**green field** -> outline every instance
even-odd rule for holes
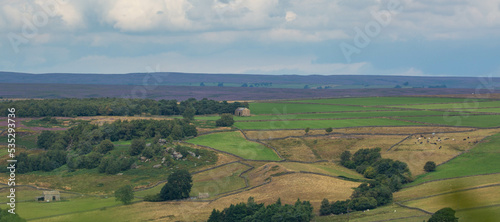
[[[348,214],[340,215],[320,216],[314,217],[315,221],[320,222],[362,222],[383,221],[387,220],[388,221],[413,222],[418,222],[427,221],[430,217],[429,215],[417,210],[413,210],[397,206],[398,205],[392,205],[384,206],[364,212],[353,212]],[[404,218],[399,220],[396,218]],[[405,218],[410,216],[412,218]]]
[[[77,212],[87,211],[111,206],[122,205],[122,203],[116,201],[114,197],[103,198],[95,197],[82,197],[64,201],[52,202],[48,203],[42,202],[21,202],[16,204],[16,211],[22,218],[29,219],[51,216],[68,213]]]
[[[470,115],[456,116],[450,116],[444,115],[446,116],[440,116],[418,117],[401,117],[401,119],[416,121],[423,122],[431,124],[435,124],[453,126],[482,127],[486,128],[489,127],[500,127],[500,116],[496,115],[484,115],[474,116]]]
[[[226,132],[222,133],[217,133],[206,135],[201,136],[191,139],[186,142],[207,146],[223,151],[228,152],[246,159],[259,160],[268,160],[279,161],[280,159],[275,152],[271,149],[264,146],[264,145],[246,140],[241,134],[240,132]]]
[[[391,110],[392,108],[365,107],[351,106],[332,105],[314,104],[305,104],[283,103],[250,103],[250,109],[252,114],[269,114],[282,115],[294,113],[324,112],[352,111],[360,111],[383,110]]]
[[[500,107],[500,101],[494,101],[480,102],[480,100],[460,99],[463,100],[458,103],[440,104],[436,104],[414,105],[408,105],[392,106],[390,107],[402,108],[423,109],[443,109],[447,110],[456,109],[476,109],[485,108],[496,107]]]
[[[495,134],[482,143],[479,144],[468,152],[463,154],[447,163],[437,167],[435,172],[424,174],[420,176],[413,182],[409,185],[415,185],[423,182],[432,180],[456,177],[500,172],[500,164],[497,162],[500,158],[500,147],[497,145],[500,144],[500,134]]]
[[[235,126],[242,129],[303,129],[308,127],[312,129],[318,129],[331,127],[334,128],[352,127],[365,126],[398,126],[421,125],[425,124],[418,124],[410,122],[401,121],[389,119],[381,118],[375,118],[373,119],[354,119],[332,120],[315,120],[281,121],[252,122],[236,122]]]
[[[328,99],[306,100],[289,101],[292,102],[315,103],[322,104],[339,104],[352,105],[375,106],[389,105],[410,104],[417,104],[440,103],[455,103],[465,101],[461,98],[450,98],[428,97],[364,97],[362,98],[350,98]]]
[[[413,116],[417,116],[442,115],[446,114],[451,115],[458,115],[458,112],[432,111],[423,110],[421,111],[410,110],[408,111],[380,111],[358,112],[350,112],[328,113],[302,114],[278,115],[258,115],[247,117],[241,117],[235,116],[234,119],[236,121],[243,121],[266,120],[280,120],[303,119],[326,119],[349,118],[374,117],[392,117]],[[199,120],[216,120],[221,118],[218,116],[197,116],[196,119]]]
[[[464,111],[475,112],[479,112],[494,113],[500,113],[500,108],[485,108],[481,109],[464,109]]]

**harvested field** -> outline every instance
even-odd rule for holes
[[[488,137],[472,149],[445,164],[441,165],[436,168],[436,171],[419,176],[411,185],[415,185],[423,182],[432,180],[474,175],[500,172],[500,166],[498,163],[498,159],[500,159],[500,154],[498,145],[500,142],[500,134],[495,134],[495,135]]]
[[[407,163],[413,176],[425,173],[423,167],[427,161],[433,161],[437,164],[440,164],[473,147],[480,141],[487,136],[492,135],[500,131],[495,129],[496,130],[480,130],[464,133],[438,133],[433,135],[431,134],[420,134],[413,136],[391,149],[391,151],[382,151],[382,157],[401,161]]]
[[[345,221],[354,222],[365,222],[382,221],[386,220],[404,222],[421,222],[430,218],[430,215],[424,213],[420,211],[404,208],[394,204],[386,206],[378,207],[378,208],[363,212],[353,212],[348,215],[341,215],[319,216],[314,219],[318,222],[347,222]],[[398,220],[397,218],[403,218]]]
[[[313,160],[313,155],[316,160],[320,159],[335,160],[337,161],[343,151],[348,150],[353,153],[360,149],[381,147],[384,151],[407,136],[393,136],[353,135],[345,136],[329,135],[331,136],[304,138],[291,138],[279,140],[266,141],[276,148],[280,154],[285,155],[291,160],[299,160],[304,161],[309,160]]]

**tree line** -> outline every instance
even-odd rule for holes
[[[403,184],[411,182],[411,174],[406,163],[396,160],[381,158],[380,147],[373,149],[360,149],[353,155],[348,151],[344,151],[341,155],[341,164],[347,168],[354,169],[365,177],[372,180],[369,182],[360,184],[353,192],[350,199],[342,201],[330,202],[326,199],[322,201],[320,209],[320,215],[341,214],[356,211],[361,211],[371,209],[391,203],[393,198],[393,193],[401,189]]]
[[[292,205],[286,204],[283,206],[279,198],[276,203],[265,206],[263,203],[259,204],[255,203],[254,198],[249,196],[247,203],[240,203],[235,205],[231,204],[228,208],[226,208],[221,211],[215,209],[214,208],[207,222],[247,222],[254,221],[269,222],[276,221],[299,222],[309,222],[313,217],[313,208],[309,201],[301,201],[299,199]]]
[[[12,107],[16,108],[16,114],[20,117],[35,117],[58,116],[66,117],[87,116],[97,116],[101,115],[108,116],[129,116],[145,114],[154,115],[182,115],[186,112],[191,112],[195,115],[233,113],[236,108],[241,107],[249,107],[249,103],[242,103],[238,102],[230,103],[226,101],[221,102],[207,99],[197,100],[193,98],[179,102],[175,100],[134,99],[118,98],[88,98],[84,99],[68,98],[63,99],[27,100],[8,100],[0,102],[0,112],[3,116],[7,116],[7,109]]]

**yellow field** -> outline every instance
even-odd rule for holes
[[[379,147],[383,150],[386,150],[393,145],[405,138],[407,136],[370,136],[366,135],[344,136],[337,136],[331,135],[329,136],[310,138],[291,138],[280,140],[267,141],[268,143],[277,148],[278,152],[286,158],[291,160],[312,161],[323,159],[332,160],[338,160],[343,151],[348,150],[353,153],[360,149],[375,148]]]
[[[408,135],[416,133],[429,133],[436,132],[434,133],[450,132],[471,130],[472,128],[443,127],[441,126],[415,126],[413,127],[357,127],[349,128],[333,129],[332,133],[357,134],[406,134]],[[281,138],[289,136],[304,136],[305,134],[304,130],[278,130],[274,131],[245,131],[248,137],[252,139],[266,139]],[[310,130],[308,135],[326,135],[327,133],[323,130]]]
[[[491,130],[480,130],[464,133],[436,133],[435,135],[429,134],[420,134],[412,137],[406,140],[392,149],[391,151],[387,152],[383,149],[382,152],[382,157],[401,161],[407,163],[411,171],[414,176],[424,173],[423,167],[427,161],[433,161],[437,164],[440,164],[452,158],[462,152],[470,149],[476,145],[476,143],[485,137],[492,135],[498,132],[498,128]]]

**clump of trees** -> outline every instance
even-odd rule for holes
[[[341,155],[341,164],[347,168],[354,169],[359,173],[370,179],[375,179],[380,182],[389,186],[392,191],[394,192],[400,189],[404,183],[411,182],[411,174],[406,163],[396,160],[381,158],[380,152],[381,148],[376,148],[374,149],[360,149],[353,155],[348,151],[344,151]]]
[[[144,198],[145,201],[152,201],[154,202],[159,201],[176,200],[181,199],[188,198],[192,187],[192,178],[190,174],[187,170],[181,169],[182,170],[177,170],[170,174],[165,185],[161,189],[160,193],[153,195],[149,195]]]
[[[373,209],[379,206],[382,206],[392,202],[394,192],[401,189],[402,185],[411,181],[411,175],[408,167],[406,163],[389,159],[381,158],[379,147],[374,149],[360,149],[353,155],[348,151],[344,151],[341,155],[341,164],[347,168],[354,169],[359,173],[364,175],[365,177],[373,180],[367,183],[363,183],[356,188],[348,200],[343,201],[329,202],[326,198],[321,202],[320,215],[339,214],[347,213],[353,211],[360,211],[368,209]]]
[[[264,204],[256,204],[253,197],[249,197],[247,203],[240,203],[235,205],[231,204],[228,208],[226,208],[221,211],[215,209],[214,208],[207,222],[228,222],[251,221],[283,221],[308,222],[313,218],[312,207],[309,201],[301,201],[299,199],[292,205],[286,204],[282,206],[280,198],[276,203],[265,206]]]
[[[230,103],[226,101],[221,102],[207,99],[197,100],[193,98],[180,102],[176,100],[168,100],[136,99],[114,98],[90,98],[84,99],[67,98],[63,99],[31,100],[8,100],[0,103],[0,115],[7,116],[7,108],[15,107],[17,111],[16,115],[20,117],[46,117],[63,116],[67,117],[84,116],[96,116],[100,115],[113,116],[140,115],[144,114],[157,115],[180,115],[193,113],[198,115],[213,114],[232,113],[237,107],[249,107],[249,103],[242,103],[238,102]],[[56,121],[58,120],[45,119],[48,121]]]
[[[221,118],[222,119],[216,120],[216,126],[219,127],[229,127],[233,125],[235,121],[234,122],[233,115],[231,114],[223,114],[222,113]]]
[[[146,147],[145,138],[155,138],[155,142],[160,138],[166,138],[171,141],[197,135],[196,127],[183,120],[144,120],[122,121],[118,120],[112,123],[99,126],[88,123],[82,123],[67,130],[62,132],[50,131],[44,131],[37,137],[37,147],[47,151],[42,153],[29,155],[22,153],[18,156],[19,163],[17,169],[19,173],[25,173],[33,171],[51,171],[65,164],[72,170],[79,169],[89,169],[98,168],[101,173],[115,174],[121,171],[128,170],[135,160],[131,156],[143,155],[149,158],[161,154],[161,146],[156,144]],[[126,140],[133,140],[128,155],[115,155],[110,153],[114,148],[112,141],[116,141],[121,139]]]

